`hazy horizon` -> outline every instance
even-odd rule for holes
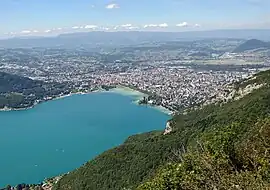
[[[255,28],[236,29],[230,28],[232,29],[225,29],[199,30],[176,31],[156,30],[151,31],[143,30],[131,30],[107,31],[100,30],[90,31],[86,31],[68,32],[60,33],[48,35],[40,34],[33,34],[13,36],[0,36],[0,40],[19,39],[24,39],[43,38],[47,38],[63,36],[68,35],[78,35],[82,34],[101,33],[128,33],[132,34],[139,33],[151,33],[156,34],[160,33],[167,34],[165,33],[182,34],[191,34],[210,33],[229,32],[234,31],[241,32],[245,35],[244,33],[247,32],[255,32],[270,31],[270,28],[265,29]]]
[[[2,0],[0,3],[0,11],[1,15],[0,20],[2,24],[0,27],[0,38],[7,38],[21,36],[51,36],[65,33],[99,31],[160,31],[173,32],[230,29],[270,29],[270,1],[266,0],[228,0],[224,1],[208,0],[203,1],[197,0],[150,0],[146,1],[140,0],[136,1],[126,0],[83,0],[79,1],[69,0],[62,0],[56,1],[50,0],[46,1],[24,0]]]

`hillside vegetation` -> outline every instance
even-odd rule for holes
[[[16,75],[10,74],[4,72],[0,72],[0,109],[5,107],[17,109],[22,108],[26,108],[30,107],[34,105],[35,101],[40,101],[47,97],[53,97],[58,95],[62,93],[67,95],[71,91],[69,87],[65,84],[53,83],[46,83],[42,81],[34,80]]]
[[[102,154],[84,165],[80,168],[64,176],[54,187],[55,190],[84,190],[137,189],[141,190],[148,189],[152,190],[191,189],[270,189],[270,183],[270,71],[266,71],[258,74],[252,80],[244,81],[236,86],[243,88],[251,83],[264,84],[261,88],[255,90],[251,93],[238,100],[234,100],[222,105],[210,105],[206,106],[201,109],[191,111],[184,115],[178,115],[172,118],[173,132],[164,136],[162,131],[158,131],[132,136],[127,139],[125,143]]]

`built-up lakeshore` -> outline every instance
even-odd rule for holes
[[[167,114],[172,115],[177,112],[179,111],[177,107],[173,107],[169,105],[165,104],[162,103],[162,98],[148,91],[137,88],[133,86],[129,86],[124,84],[120,85],[117,85],[116,88],[122,89],[128,91],[133,90],[131,91],[137,92],[138,98],[136,101],[139,105],[148,105],[153,107]]]
[[[33,104],[29,106],[19,108],[5,107],[1,109],[0,110],[1,111],[20,111],[30,109],[41,103],[48,101],[60,99],[72,96],[73,95],[81,95],[93,93],[98,92],[103,92],[107,91],[114,92],[126,95],[133,95],[137,96],[136,101],[136,103],[141,104],[146,104],[152,106],[156,108],[159,108],[159,110],[164,112],[168,114],[172,114],[172,113],[177,110],[172,110],[167,107],[166,106],[157,104],[157,102],[152,99],[150,99],[150,97],[154,97],[151,93],[136,88],[131,86],[121,85],[102,85],[102,86],[94,88],[95,89],[85,89],[87,88],[74,90],[74,92],[71,92],[67,94],[62,94],[62,93],[56,96],[51,96],[40,99],[35,100]],[[145,101],[146,99],[150,100],[146,102]]]
[[[28,108],[38,103],[73,93],[72,88],[79,92],[90,92],[103,86],[105,87],[123,85],[150,95],[144,103],[162,106],[172,111],[177,111],[204,104],[212,103],[212,101],[221,100],[226,97],[231,88],[229,85],[233,83],[244,79],[265,68],[269,68],[270,64],[269,53],[262,51],[232,53],[232,51],[244,42],[242,39],[210,39],[208,40],[196,40],[187,42],[177,41],[165,41],[152,43],[152,42],[123,47],[104,48],[107,46],[92,49],[84,48],[65,49],[64,47],[55,48],[51,47],[27,48],[18,48],[13,49],[7,48],[0,49],[0,71],[30,78],[36,81],[43,81],[42,86],[44,86],[44,92],[32,93],[33,96],[13,108],[20,109]],[[0,97],[6,98],[6,92],[0,92]],[[0,106],[4,110],[8,110],[9,107]],[[25,99],[29,94],[29,90],[27,94],[23,94]]]

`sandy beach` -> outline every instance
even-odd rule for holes
[[[138,104],[139,100],[140,100],[144,97],[148,97],[148,95],[139,91],[132,89],[128,87],[122,86],[117,86],[117,87],[110,90],[109,92],[112,92],[128,96],[131,96],[135,98],[134,103]],[[162,106],[150,105],[146,105],[149,106],[162,112],[168,115],[172,115],[173,113],[173,112]]]
[[[112,92],[117,93],[123,95],[132,96],[136,98],[136,100],[139,100],[144,97],[147,97],[148,95],[136,90],[132,89],[128,87],[122,86],[116,86],[118,87],[109,90],[109,92]]]
[[[174,112],[162,106],[158,106],[152,105],[154,106],[151,105],[153,108],[158,110],[164,113],[169,115],[173,115],[174,113]]]

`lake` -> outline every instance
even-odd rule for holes
[[[4,187],[8,184],[15,185],[21,183],[38,183],[42,181],[46,178],[56,176],[70,171],[79,167],[86,162],[104,151],[123,143],[128,136],[154,130],[163,130],[170,116],[157,110],[147,106],[141,106],[134,103],[136,96],[130,95],[129,96],[114,92],[96,92],[91,94],[81,95],[75,95],[65,98],[42,103],[29,110],[20,111],[0,112],[0,152],[0,187]]]

